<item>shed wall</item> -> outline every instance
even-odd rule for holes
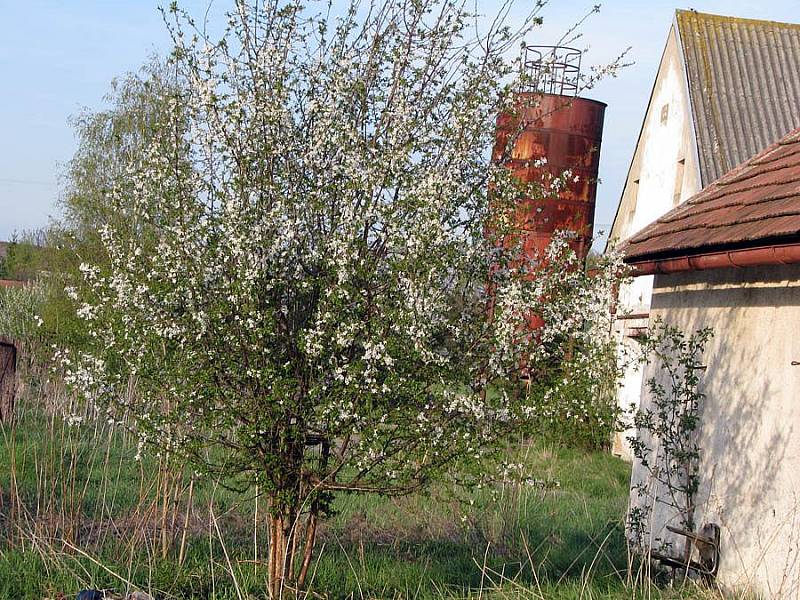
[[[800,361],[800,265],[700,271],[655,276],[650,320],[658,318],[687,332],[704,327],[713,327],[714,335],[706,350],[704,362],[707,366],[701,385],[706,397],[702,407],[699,435],[701,479],[696,517],[698,527],[710,521],[721,526],[722,561],[719,574],[720,582],[729,587],[749,589],[773,598],[796,598],[800,593],[800,395],[800,366],[792,366],[792,361]],[[656,504],[653,517],[653,535],[670,539],[662,527],[679,520],[673,510]],[[645,367],[641,405],[650,406],[652,402],[646,383],[650,378],[665,378],[655,364]],[[633,484],[643,481],[645,473],[640,464],[634,464]]]
[[[611,241],[622,242],[687,198],[699,191],[701,186],[684,69],[674,26],[669,34],[639,138],[610,235]],[[625,411],[638,407],[642,380],[641,366],[628,358],[638,353],[638,344],[630,334],[643,324],[631,319],[620,319],[614,323],[614,333],[621,349],[620,359],[628,364],[618,394],[618,404]],[[636,278],[620,290],[619,313],[639,314],[648,313],[653,282],[651,276]],[[627,438],[632,431],[617,433],[614,442],[614,452],[630,461],[630,450]]]

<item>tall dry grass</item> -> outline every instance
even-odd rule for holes
[[[267,531],[263,525],[264,505],[255,489],[243,495],[228,491],[220,481],[201,481],[182,465],[149,454],[136,462],[136,439],[122,427],[109,425],[90,409],[77,404],[50,367],[22,361],[19,374],[23,380],[15,422],[0,429],[0,596],[37,599],[89,587],[111,587],[123,592],[141,588],[159,598],[206,598],[237,599],[265,597]],[[336,504],[338,514],[322,528],[320,549],[311,568],[308,597],[397,598],[720,598],[719,592],[689,584],[671,589],[656,585],[648,564],[628,559],[623,531],[628,469],[611,456],[530,445],[519,450],[519,459],[529,468],[533,484],[501,483],[492,489],[464,495],[444,486],[429,495],[398,499],[343,497]],[[82,417],[81,423],[64,419],[64,414]]]

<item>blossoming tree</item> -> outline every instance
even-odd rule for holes
[[[94,345],[67,358],[70,382],[117,420],[135,423],[143,444],[191,463],[198,472],[226,477],[231,484],[257,485],[269,502],[269,593],[302,588],[310,565],[318,519],[325,515],[334,493],[408,494],[467,461],[484,461],[528,427],[541,399],[520,383],[521,370],[544,381],[555,363],[589,364],[607,312],[613,268],[588,278],[564,239],[557,239],[532,275],[508,236],[507,209],[519,195],[552,194],[554,182],[521,191],[504,169],[488,164],[496,113],[511,106],[508,52],[537,20],[532,14],[514,31],[503,21],[509,7],[484,31],[475,31],[472,17],[457,0],[352,3],[337,17],[316,14],[298,2],[270,0],[253,6],[238,1],[222,36],[214,40],[175,6],[170,10],[175,85],[163,88],[171,119],[159,126],[146,150],[130,157],[108,198],[120,215],[100,231],[109,261],[102,266],[81,265],[87,285],[73,294]],[[546,326],[534,332],[524,325],[533,312],[544,316]],[[487,319],[487,289],[493,296],[492,319]]]

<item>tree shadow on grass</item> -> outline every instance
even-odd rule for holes
[[[343,539],[331,533],[327,534],[315,578],[319,590],[337,597],[387,596],[441,597],[443,592],[460,596],[509,582],[532,588],[540,585],[567,582],[602,580],[605,587],[611,581],[622,584],[627,563],[626,543],[621,520],[584,528],[577,524],[544,523],[519,529],[516,536],[494,542],[484,539],[476,532],[467,532],[461,540],[431,538],[394,540],[384,532],[379,543],[368,535],[359,540]]]

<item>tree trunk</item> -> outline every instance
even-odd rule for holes
[[[316,540],[317,524],[321,506],[318,490],[309,486],[308,473],[304,473],[304,457],[306,437],[302,436],[299,441],[294,439],[283,463],[294,467],[277,482],[278,491],[271,493],[268,519],[269,539],[268,569],[269,577],[268,589],[270,598],[274,600],[285,597],[299,597],[303,594]],[[320,470],[325,470],[331,446],[323,439],[320,457]],[[308,515],[304,532],[301,525],[303,514],[307,509]]]
[[[312,511],[308,520],[304,545],[303,550],[303,557],[299,574],[297,580],[297,589],[302,591],[305,587],[309,568],[311,561],[316,540],[316,535],[317,517],[318,509],[313,504],[317,504],[315,500],[312,504]]]
[[[269,556],[268,561],[269,583],[269,590],[270,598],[275,599],[286,597],[286,591],[295,589],[295,579],[293,569],[294,536],[293,531],[295,524],[293,515],[297,513],[291,508],[282,506],[271,511],[269,517]]]
[[[270,512],[268,519],[269,539],[268,570],[269,582],[268,589],[270,598],[276,600],[280,598],[300,596],[305,586],[312,558],[316,540],[319,504],[315,499],[311,504],[305,530],[302,532],[298,511],[293,508],[282,508]],[[297,567],[297,559],[299,559],[299,573]]]
[[[285,545],[283,521],[281,514],[274,514],[270,513],[269,520],[269,547],[268,570],[268,589],[270,598],[276,600],[281,597],[281,593],[284,585],[284,571],[283,567],[285,558]]]

